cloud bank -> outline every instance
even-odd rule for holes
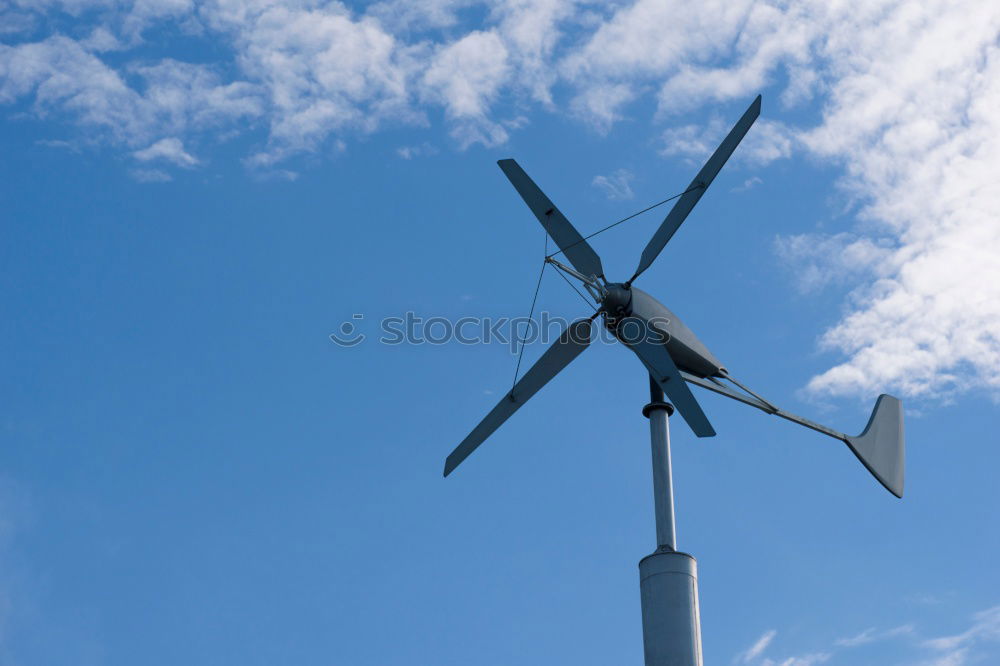
[[[167,180],[167,168],[198,168],[212,143],[240,134],[258,138],[258,147],[244,158],[249,168],[271,168],[295,154],[339,151],[350,138],[390,127],[444,124],[458,147],[500,145],[536,112],[568,114],[599,133],[630,115],[639,99],[655,100],[654,122],[669,125],[673,114],[769,91],[788,110],[799,106],[817,111],[811,124],[792,125],[764,118],[740,152],[761,165],[798,154],[842,167],[841,193],[852,205],[854,223],[832,232],[777,239],[776,250],[798,273],[803,291],[838,285],[851,290],[842,318],[821,335],[819,346],[841,360],[810,380],[807,390],[817,395],[869,397],[886,389],[908,396],[940,397],[973,387],[1000,396],[1000,180],[1000,4],[984,2],[871,0],[859,3],[706,0],[695,13],[681,2],[652,0],[610,5],[571,0],[506,0],[492,4],[465,0],[381,1],[358,8],[324,0],[7,0],[0,3],[0,103],[49,122],[84,128],[86,136],[130,154],[144,180]],[[714,124],[659,129],[665,155],[710,150]],[[208,63],[170,51],[172,42],[211,44],[219,58]],[[610,178],[597,186],[625,194]]]

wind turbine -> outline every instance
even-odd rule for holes
[[[560,211],[512,158],[498,161],[499,166],[558,247],[572,266],[566,266],[550,255],[546,260],[564,273],[580,281],[598,305],[592,316],[572,323],[552,345],[446,459],[443,475],[447,476],[540,389],[589,346],[596,318],[637,357],[649,372],[651,400],[642,410],[651,422],[657,551],[639,562],[646,666],[700,666],[702,662],[695,558],[676,551],[669,442],[668,418],[675,408],[698,438],[717,434],[687,384],[693,384],[843,441],[875,478],[894,495],[902,497],[904,481],[904,445],[901,401],[887,394],[879,396],[864,432],[854,437],[781,409],[732,377],[726,368],[672,311],[632,283],[650,267],[705,192],[760,114],[761,100],[758,95],[674,205],[644,249],[635,273],[623,283],[606,280],[600,257]]]

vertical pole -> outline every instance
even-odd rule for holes
[[[661,387],[650,375],[650,403],[644,411],[648,417],[650,425],[656,536],[658,549],[676,550],[676,533],[673,500],[672,471],[668,418],[673,412],[673,406],[664,401],[665,397]]]
[[[640,561],[639,566],[645,665],[650,666],[703,666],[696,561],[691,555],[676,551],[671,463],[668,418],[673,412],[672,404],[666,403],[661,386],[650,376],[650,403],[643,408],[643,414],[650,419],[657,550]]]

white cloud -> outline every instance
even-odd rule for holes
[[[129,173],[136,181],[144,183],[158,183],[169,182],[173,180],[171,174],[159,169],[132,169]]]
[[[241,83],[222,84],[208,67],[166,60],[153,65],[135,65],[122,72],[116,71],[80,44],[66,37],[56,36],[40,42],[23,44],[13,47],[0,44],[0,103],[12,103],[22,97],[33,94],[33,111],[41,117],[68,116],[83,126],[103,131],[110,142],[132,147],[155,140],[158,135],[196,131],[259,114],[260,107],[252,87]],[[125,82],[128,75],[142,80],[144,90],[140,92]]]
[[[0,7],[0,36],[15,35],[31,31],[36,26],[36,20],[34,16],[28,13],[22,12],[6,7]]]
[[[397,149],[397,153],[402,159],[409,160],[413,159],[417,157],[433,155],[438,154],[438,149],[433,145],[427,142],[416,145],[403,146]]]
[[[829,49],[844,61],[822,124],[802,137],[815,153],[844,162],[848,175],[844,185],[865,203],[860,214],[875,234],[893,234],[899,244],[885,265],[888,269],[869,286],[856,289],[852,311],[822,336],[823,347],[846,354],[848,360],[811,380],[809,389],[825,394],[873,394],[891,387],[911,395],[931,395],[963,386],[1000,390],[1000,246],[1000,184],[994,176],[1000,168],[1000,55],[997,45],[1000,21],[999,6],[927,3],[893,8],[882,21],[864,31],[858,47],[849,45],[846,34],[834,34],[845,42]]]
[[[600,132],[605,133],[617,122],[623,118],[623,107],[635,99],[637,94],[633,86],[627,83],[595,83],[580,91],[572,101],[570,107],[573,113],[588,123],[591,127]]]
[[[659,153],[664,156],[673,156],[678,155],[696,159],[700,162],[709,156],[724,135],[724,128],[720,119],[714,118],[712,122],[705,126],[691,124],[669,128],[662,133],[661,137],[662,147]]]
[[[634,198],[634,194],[630,186],[630,182],[634,177],[632,173],[626,169],[619,169],[608,175],[599,175],[594,177],[592,185],[599,188],[609,199],[616,200],[626,200]]]
[[[377,19],[391,31],[395,33],[413,32],[455,27],[459,22],[459,11],[477,4],[477,0],[424,0],[417,2],[410,0],[385,0],[371,5],[366,9],[366,14]]]
[[[732,662],[739,664],[757,664],[761,666],[814,666],[827,661],[832,657],[830,653],[825,652],[786,657],[778,661],[762,656],[772,643],[777,634],[777,630],[772,629],[765,632],[749,647],[744,651],[736,655]]]
[[[122,19],[122,33],[133,41],[138,40],[142,32],[151,25],[159,21],[181,18],[190,14],[194,8],[194,0],[133,0],[129,11]]]
[[[253,177],[257,180],[265,182],[295,182],[299,177],[299,173],[291,170],[283,169],[278,169],[267,168],[263,169],[259,169],[253,172]]]
[[[977,613],[973,617],[973,623],[967,630],[959,634],[931,639],[924,641],[923,645],[933,651],[938,653],[932,662],[933,666],[960,666],[967,663],[972,663],[971,655],[976,656],[976,661],[980,661],[982,644],[1000,644],[1000,605]]]
[[[875,628],[869,628],[856,635],[835,640],[835,645],[839,647],[857,647],[874,643],[897,637],[912,635],[915,631],[913,625],[903,625],[884,631],[880,631]]]
[[[770,645],[777,633],[777,630],[769,630],[763,634],[746,650],[738,655],[734,661],[746,664],[751,662],[763,654],[766,649]]]
[[[65,150],[75,153],[80,153],[80,147],[77,143],[63,140],[53,139],[41,139],[35,141],[36,144],[47,147]]]
[[[198,165],[199,160],[185,151],[183,143],[179,139],[171,137],[159,140],[145,149],[135,151],[131,154],[137,161],[146,162],[160,160],[166,161],[182,167],[190,168]]]
[[[116,72],[106,66],[97,58],[71,39],[56,36],[41,42],[23,44],[15,47],[0,44],[0,102],[11,103],[21,97],[34,93],[34,107],[36,112],[43,116],[55,110],[61,109],[75,113],[83,124],[105,126],[120,135],[127,134],[140,122],[135,105],[135,94]]]
[[[494,32],[474,31],[455,42],[441,47],[434,55],[422,81],[426,95],[444,104],[447,115],[456,123],[453,134],[464,147],[478,142],[488,146],[498,145],[506,141],[508,134],[501,125],[489,119],[488,112],[491,103],[498,95],[510,72],[507,49],[502,39]]]
[[[730,130],[738,116],[725,120],[715,115],[706,125],[685,125],[666,129],[661,136],[662,147],[659,154],[666,156],[680,155],[699,165],[711,155]],[[756,166],[764,166],[776,160],[789,157],[796,142],[796,135],[794,131],[781,123],[759,119],[734,153],[733,160],[748,162]]]
[[[92,52],[104,52],[120,50],[126,47],[110,30],[103,26],[98,26],[92,30],[89,36],[77,42],[84,50]]]
[[[829,660],[831,656],[829,653],[813,653],[802,655],[789,657],[785,658],[780,661],[774,661],[770,659],[765,659],[760,662],[761,666],[814,666],[825,662]]]
[[[791,155],[797,140],[797,133],[781,123],[765,119],[761,119],[754,124],[753,131],[749,133],[741,144],[736,155],[738,159],[743,159],[757,166],[764,166],[776,160],[787,158]]]
[[[774,630],[767,631],[748,649],[737,654],[732,661],[736,664],[753,664],[757,666],[814,666],[831,661],[835,663],[858,663],[859,655],[863,656],[864,646],[893,639],[904,639],[902,654],[909,654],[921,666],[962,666],[975,663],[995,663],[1000,644],[1000,605],[973,614],[969,628],[957,634],[930,639],[922,638],[912,624],[905,624],[885,630],[869,628],[856,635],[839,639],[828,649],[775,659],[764,655],[778,632]],[[884,663],[884,649],[883,656],[879,661]]]
[[[517,70],[517,75],[514,80],[515,85],[526,90],[532,99],[549,107],[553,106],[551,89],[558,79],[558,74],[552,64],[552,58],[557,44],[562,37],[561,24],[572,17],[577,10],[578,0],[505,0],[494,5],[493,14],[499,20],[498,31],[507,46],[508,54]]]
[[[74,16],[78,16],[88,11],[112,8],[117,4],[119,0],[12,0],[11,4],[23,10],[30,10],[41,11],[58,10]]]
[[[789,70],[791,81],[788,89],[797,91],[788,97],[789,101],[805,97],[814,79],[808,66],[814,42],[827,30],[827,3],[813,1],[794,3],[733,3],[733,19],[739,35],[733,35],[734,25],[720,27],[715,33],[715,39],[725,39],[727,44],[735,41],[733,48],[736,64],[725,67],[714,67],[689,58],[663,85],[659,94],[661,110],[666,111],[689,109],[706,102],[749,97],[771,83],[776,68],[783,65]],[[854,10],[845,6],[843,13]]]
[[[732,192],[741,192],[746,191],[764,182],[762,178],[754,176],[752,178],[746,179],[742,185],[736,187],[731,189]]]
[[[885,274],[893,252],[890,241],[886,239],[874,239],[845,232],[832,235],[812,233],[776,237],[774,245],[775,252],[792,270],[801,293],[810,293],[832,284],[854,284],[864,273]]]
[[[407,79],[410,66],[409,53],[374,19],[364,17],[357,19],[339,3],[300,7],[298,3],[265,5],[256,15],[232,17],[236,9],[226,4],[207,13],[212,23],[230,34],[236,43],[238,58],[243,73],[263,91],[267,99],[269,122],[269,152],[276,161],[291,152],[314,151],[335,131],[351,128],[363,131],[373,131],[383,120],[407,116],[409,112]]]
[[[835,640],[835,645],[843,647],[853,647],[868,644],[876,640],[876,628],[869,628],[854,636]]]
[[[562,66],[567,78],[576,82],[598,79],[640,81],[646,78],[661,80],[663,76],[693,61],[703,61],[723,53],[739,31],[751,2],[747,0],[708,0],[700,4],[697,12],[687,11],[684,3],[659,0],[639,0],[633,4],[623,5],[586,40],[582,46],[564,59]]]

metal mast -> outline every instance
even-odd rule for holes
[[[645,666],[702,666],[702,657],[696,562],[691,555],[677,551],[674,513],[669,428],[669,417],[674,411],[673,406],[665,401],[664,393],[659,383],[650,376],[650,402],[642,410],[650,422],[650,427],[657,550],[639,562]]]

